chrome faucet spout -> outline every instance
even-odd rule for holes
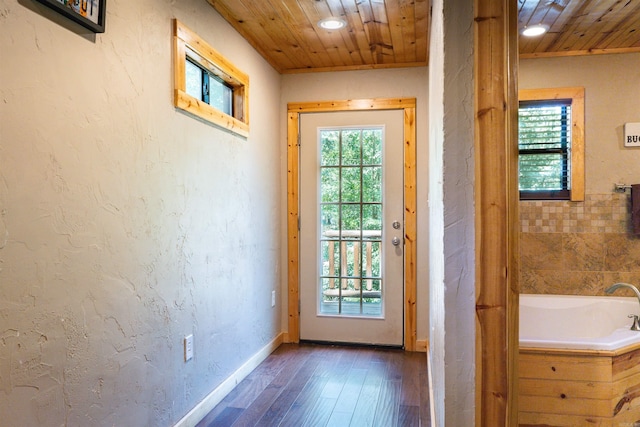
[[[626,283],[615,283],[615,284],[611,286],[604,291],[606,292],[604,293],[611,294],[620,288],[626,288],[631,289],[635,293],[637,298],[640,304],[640,292],[636,286]]]

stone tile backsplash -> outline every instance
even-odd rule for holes
[[[620,280],[640,286],[640,238],[630,234],[630,198],[628,193],[586,195],[585,202],[553,201],[520,201],[520,208],[520,287],[522,293],[589,295],[602,295],[606,287]],[[625,291],[619,294],[633,296]]]

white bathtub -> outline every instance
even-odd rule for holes
[[[636,297],[541,295],[532,295],[522,294],[520,299],[519,343],[521,348],[540,348],[602,350],[617,350],[635,344],[640,344],[640,331],[630,331],[632,320],[626,317],[630,314],[640,314],[640,305]]]

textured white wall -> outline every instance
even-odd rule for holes
[[[640,183],[640,148],[624,148],[623,127],[626,122],[640,122],[640,53],[600,55],[577,57],[520,60],[519,84],[521,88],[541,88],[579,86],[585,87],[585,177],[587,194],[611,194],[615,183],[631,184]]]
[[[280,77],[205,1],[109,0],[105,34],[94,36],[34,1],[0,0],[0,420],[1,425],[18,426],[169,426],[176,422],[224,379],[280,332],[280,307],[271,308],[271,290],[280,287],[280,174],[279,115]],[[245,140],[178,112],[172,106],[172,23],[175,16],[250,75],[251,138]],[[182,359],[182,337],[191,332],[195,337],[195,360],[185,364]]]
[[[428,142],[427,138],[428,116],[427,106],[428,96],[428,69],[424,67],[411,68],[319,73],[290,74],[282,76],[281,120],[282,124],[281,139],[286,142],[286,122],[287,102],[306,102],[324,100],[342,100],[349,99],[414,97],[417,102],[416,112],[417,156],[418,251],[417,328],[417,340],[426,340],[428,335],[428,281],[429,277],[428,262],[428,252],[429,230],[427,201],[428,185]],[[286,211],[286,186],[282,186],[283,210]],[[286,156],[282,156],[282,172],[286,173]],[[286,269],[287,254],[283,251],[283,269]],[[285,308],[282,323],[286,325],[288,313]],[[284,174],[281,179],[285,182],[286,177]]]
[[[429,68],[429,212],[430,225],[429,246],[429,301],[430,305],[429,316],[429,346],[433,393],[432,405],[434,418],[431,423],[436,427],[444,427],[445,423],[445,312],[444,259],[444,195],[443,182],[444,166],[443,162],[444,130],[444,23],[443,0],[434,0],[432,6],[429,55],[430,59]]]
[[[429,190],[431,231],[430,335],[436,426],[474,426],[475,410],[475,266],[473,104],[474,95],[473,68],[473,2],[466,0],[445,1],[436,0],[433,4],[430,62],[430,174],[431,185]]]

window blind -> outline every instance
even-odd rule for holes
[[[554,100],[550,101],[520,101],[519,116],[519,186],[521,198],[537,199],[542,198],[546,199],[553,198],[568,199],[570,195],[570,181],[571,166],[570,161],[571,139],[571,100]]]

